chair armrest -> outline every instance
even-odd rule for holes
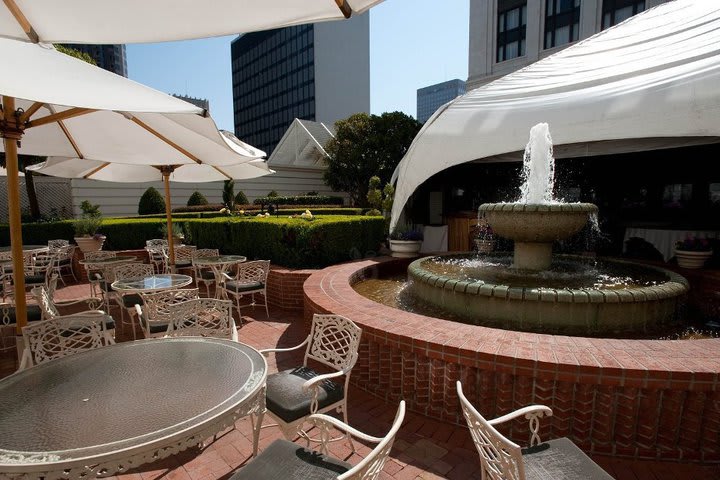
[[[262,355],[267,357],[270,353],[277,352],[286,352],[296,350],[300,348],[308,343],[310,339],[309,335],[302,343],[294,347],[286,348],[267,349],[259,350],[259,351]]]
[[[307,420],[311,422],[322,431],[328,427],[333,427],[339,430],[347,433],[364,441],[375,443],[382,442],[383,438],[374,437],[366,434],[335,418],[324,414],[312,414],[307,417]],[[320,440],[310,439],[312,441],[319,442],[324,444],[330,440],[329,435],[324,439],[325,435],[321,433]]]
[[[235,280],[235,278],[229,275],[225,272],[221,272],[221,275],[225,278],[223,279],[231,281]]]
[[[520,409],[489,421],[488,423],[493,426],[518,418],[523,417],[529,420],[530,431],[531,435],[530,442],[530,447],[541,443],[541,441],[538,433],[539,429],[539,419],[545,416],[552,416],[552,411],[549,407],[542,405],[531,405]]]
[[[305,382],[302,387],[304,390],[308,390],[313,387],[317,384],[326,380],[343,376],[348,373],[344,370],[340,371],[319,375]]]
[[[143,314],[143,312],[141,307],[139,304],[135,304],[134,307],[135,310],[138,316],[138,318],[142,318]]]

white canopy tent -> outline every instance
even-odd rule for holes
[[[0,93],[3,107],[0,122],[0,134],[4,139],[2,150],[6,153],[9,219],[14,272],[23,272],[22,261],[17,162],[18,148],[22,154],[73,157],[88,161],[117,162],[126,164],[161,166],[166,183],[171,171],[181,165],[192,164],[220,167],[251,161],[264,156],[263,152],[243,143],[227,132],[221,133],[203,109],[56,51],[52,47],[0,37],[0,56],[7,66],[0,77]],[[24,295],[16,298],[18,330],[23,326],[25,314]],[[19,292],[25,288],[22,275],[18,275],[14,282]]]
[[[10,38],[51,43],[77,43],[106,44],[160,42],[226,35],[350,17],[354,13],[362,13],[383,0],[214,0],[210,2],[199,2],[195,0],[127,0],[119,1],[91,0],[5,0],[0,6],[0,36]]]
[[[676,0],[648,10],[529,66],[469,92],[442,107],[431,117],[417,136],[392,177],[397,184],[390,226],[395,226],[408,199],[422,183],[438,172],[466,162],[520,160],[531,127],[540,122],[549,122],[557,158],[626,152],[718,141],[720,134],[720,3],[712,1]]]

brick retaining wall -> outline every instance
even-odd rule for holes
[[[489,419],[532,403],[546,404],[553,409],[553,417],[542,422],[542,438],[569,437],[587,452],[627,457],[714,463],[720,462],[720,339],[678,341],[601,339],[516,332],[462,324],[405,312],[378,304],[357,294],[350,285],[358,280],[398,268],[398,263],[386,258],[360,261],[326,268],[311,275],[305,283],[305,321],[308,325],[313,313],[336,313],[350,317],[363,328],[359,359],[351,378],[352,384],[394,403],[403,397],[412,411],[464,426],[455,390],[455,380],[461,380],[468,398]],[[514,422],[506,434],[524,445],[528,439],[527,422]]]

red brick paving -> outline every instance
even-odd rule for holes
[[[399,433],[389,459],[380,478],[384,480],[425,479],[480,479],[479,460],[468,431],[460,427],[409,412]],[[197,480],[226,479],[250,458],[252,443],[251,428],[248,419],[237,421],[236,429],[226,433],[203,449],[194,448],[158,462],[145,465],[129,473],[109,478],[125,480]],[[270,319],[266,318],[263,308],[251,309],[243,309],[245,324],[239,329],[240,341],[258,348],[287,347],[300,343],[306,334],[300,312],[272,309]],[[616,478],[623,480],[717,480],[720,476],[720,466],[703,466],[663,462],[635,461],[595,455],[593,459]],[[349,422],[355,427],[372,435],[384,435],[391,424],[397,406],[396,402],[388,403],[357,388],[351,387],[349,398]],[[359,454],[351,455],[348,446],[340,442],[333,445],[333,453],[355,464],[361,456],[369,451],[368,447],[356,443]],[[268,359],[270,372],[295,364],[303,353],[299,352]],[[56,299],[64,300],[87,296],[88,285],[74,285],[58,290]],[[260,449],[281,436],[278,428],[271,427],[261,430]],[[1,365],[5,374],[12,370],[13,360],[5,359]],[[118,331],[118,340],[132,339],[130,332]]]

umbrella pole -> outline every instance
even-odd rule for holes
[[[16,324],[16,333],[22,336],[22,327],[27,324],[27,314],[25,293],[24,264],[23,260],[18,171],[18,142],[21,138],[23,131],[15,111],[15,101],[13,97],[3,96],[3,105],[4,121],[0,123],[0,134],[4,141],[7,176],[9,221],[11,250],[13,265],[13,277]]]
[[[168,251],[170,272],[174,274],[175,268],[175,260],[174,243],[172,225],[171,204],[171,200],[169,180],[169,176],[172,171],[172,167],[164,167],[161,169],[164,183],[165,199],[166,211]]]

